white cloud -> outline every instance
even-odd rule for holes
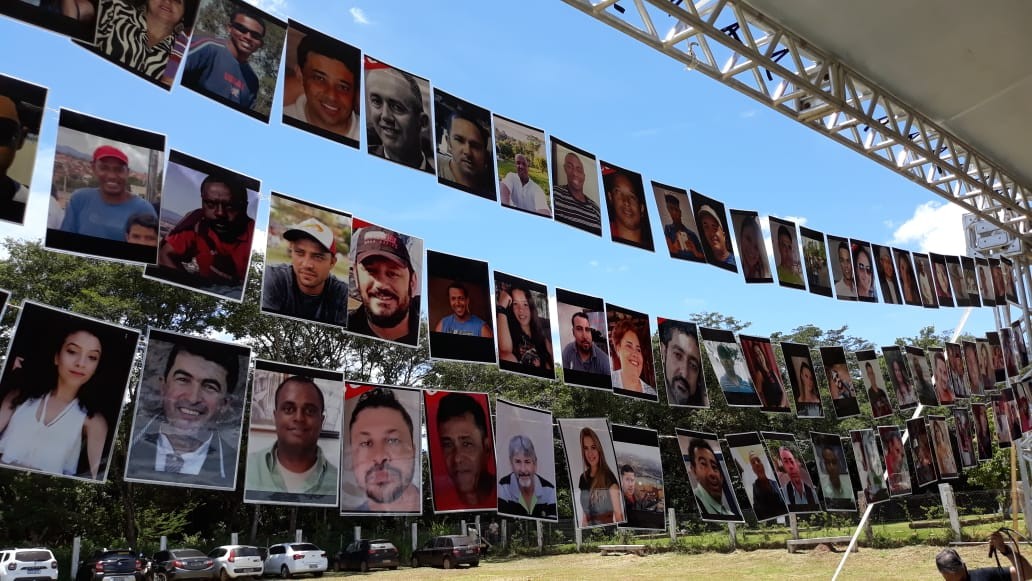
[[[357,7],[353,7],[348,10],[351,15],[354,23],[362,25],[366,25],[370,24],[370,21],[363,10]]]
[[[256,226],[253,231],[252,246],[252,250],[264,256],[266,251],[268,235],[267,229],[262,229]]]
[[[758,112],[754,109],[750,109],[744,111],[739,114],[740,118],[745,119],[751,118],[755,116]]]
[[[598,267],[600,263],[599,262],[598,260],[590,260],[588,264],[592,267]]]
[[[955,204],[930,201],[916,207],[913,216],[898,225],[893,234],[891,244],[904,246],[924,252],[932,252],[950,255],[966,255],[966,248],[962,225],[962,216],[967,210]]]
[[[250,0],[255,6],[265,11],[278,16],[286,16],[288,12],[287,0]]]

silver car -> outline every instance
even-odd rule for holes
[[[263,561],[259,549],[253,546],[241,545],[225,545],[213,549],[208,556],[214,560],[216,573],[220,581],[226,581],[243,577],[261,577],[263,573]]]
[[[328,563],[326,553],[313,544],[309,543],[282,543],[268,547],[267,555],[264,564],[264,574],[277,574],[282,578],[286,579],[299,574],[310,574],[315,577],[321,577],[327,569]]]

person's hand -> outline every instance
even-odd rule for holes
[[[998,531],[991,534],[989,538],[989,542],[992,550],[1002,555],[1007,556],[1010,552],[1010,548],[1007,546],[1005,537]]]
[[[503,290],[499,294],[497,300],[497,305],[499,308],[506,309],[510,307],[513,301],[512,296],[507,292]]]

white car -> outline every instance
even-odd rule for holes
[[[282,543],[268,547],[267,554],[264,564],[264,574],[277,574],[282,578],[286,579],[299,574],[311,574],[315,577],[321,577],[328,567],[327,554],[312,543]]]
[[[12,549],[0,551],[0,581],[56,581],[58,577],[58,563],[49,549],[43,548],[32,548],[30,549]]]
[[[207,555],[214,560],[216,574],[221,581],[243,577],[261,577],[263,573],[263,563],[259,549],[253,546],[239,545],[225,545],[214,549]]]

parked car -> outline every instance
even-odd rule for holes
[[[212,580],[215,575],[214,561],[198,549],[181,548],[179,549],[159,551],[153,555],[149,575],[150,581],[165,581]]]
[[[261,577],[263,570],[263,559],[260,551],[257,547],[242,545],[225,545],[213,549],[208,556],[213,559],[215,564],[214,568],[217,575],[221,581],[247,576]]]
[[[376,568],[382,568],[397,569],[399,565],[399,552],[395,545],[386,539],[361,539],[353,542],[336,555],[336,571],[358,569],[363,572]]]
[[[0,581],[56,581],[58,574],[58,563],[49,549],[43,548],[30,548],[28,549],[11,549],[0,551]]]
[[[81,561],[75,577],[76,581],[143,581],[142,563],[134,551],[127,549],[96,550],[87,560]]]
[[[464,535],[448,535],[431,538],[425,545],[413,552],[411,563],[411,567],[419,567],[425,565],[439,566],[446,569],[452,568],[462,564],[468,564],[472,567],[479,566],[479,550],[476,541]]]
[[[298,574],[311,574],[315,577],[321,577],[328,567],[327,554],[312,543],[282,543],[268,547],[268,553],[264,563],[264,574],[277,574],[286,579]]]

